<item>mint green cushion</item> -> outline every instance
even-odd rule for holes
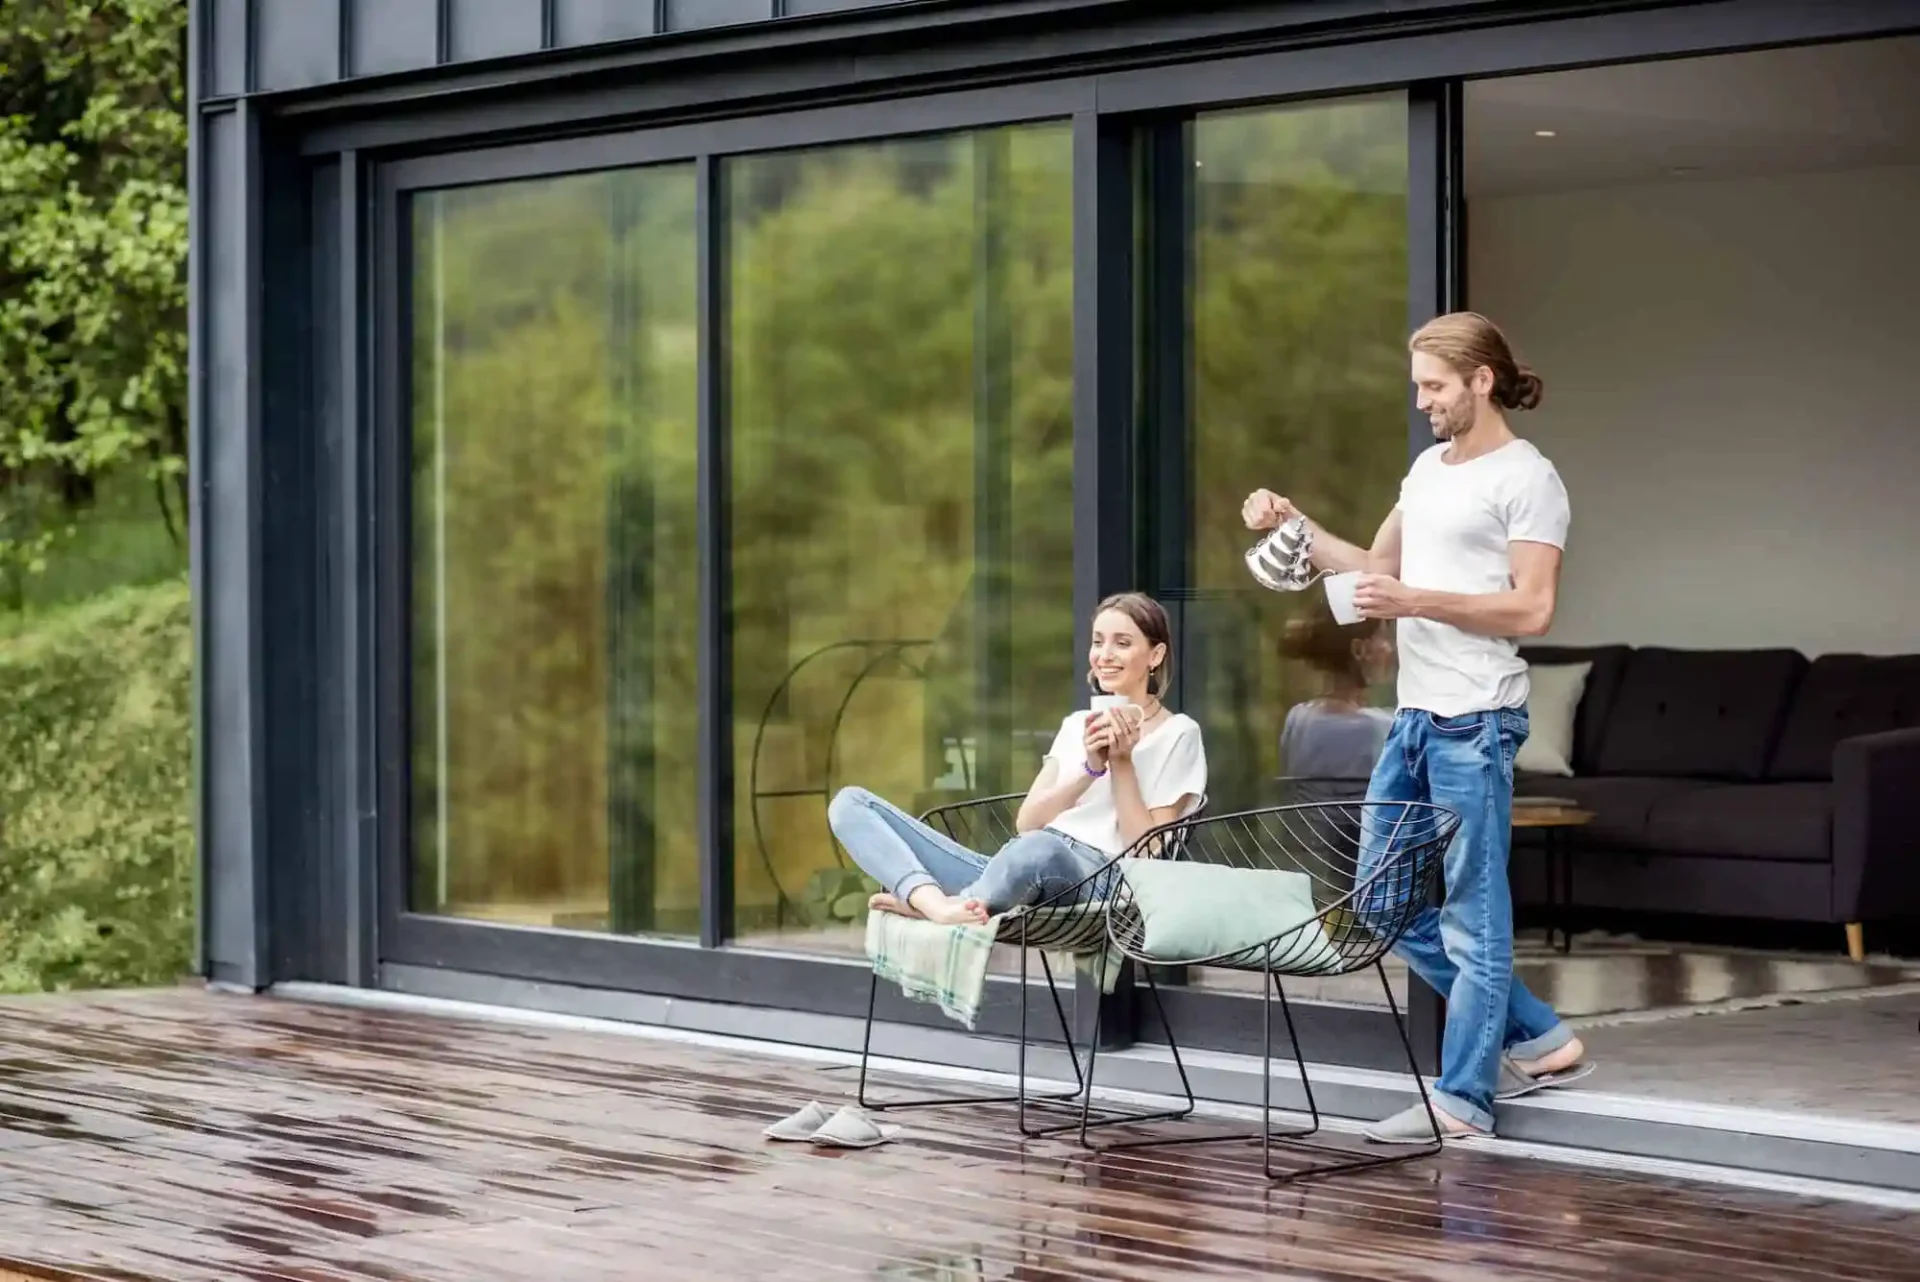
[[[1284,934],[1275,950],[1275,969],[1289,973],[1310,974],[1339,969],[1344,961],[1316,920],[1310,879],[1302,872],[1130,858],[1120,864],[1132,893],[1144,940],[1140,952],[1164,964],[1198,963],[1260,946]]]

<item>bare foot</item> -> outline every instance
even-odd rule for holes
[[[950,896],[930,894],[922,897],[915,906],[927,920],[944,925],[974,925],[983,924],[989,919],[984,904],[976,899],[961,899]]]
[[[1516,1061],[1519,1068],[1531,1076],[1539,1076],[1564,1071],[1581,1062],[1585,1054],[1584,1045],[1576,1038],[1564,1046],[1536,1060],[1528,1061]]]
[[[870,911],[878,911],[909,918],[916,918],[920,915],[909,905],[903,903],[890,893],[880,892],[870,897],[868,905]]]

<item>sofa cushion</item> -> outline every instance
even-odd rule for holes
[[[1841,739],[1920,725],[1920,655],[1881,657],[1858,655],[1826,655],[1815,660],[1798,686],[1766,776],[1778,780],[1831,780],[1834,748]]]
[[[1612,709],[1631,650],[1625,644],[1588,647],[1550,646],[1522,647],[1521,656],[1531,665],[1549,666],[1586,663],[1591,664],[1575,720],[1572,766],[1576,775],[1592,774],[1597,769],[1608,716]]]
[[[1529,691],[1527,705],[1530,729],[1515,759],[1516,768],[1565,777],[1575,774],[1572,765],[1578,711],[1592,664],[1583,662],[1563,665],[1534,664],[1529,667]]]
[[[1655,801],[1647,821],[1647,846],[1656,852],[1786,861],[1830,861],[1832,822],[1831,784],[1813,782],[1784,782],[1780,783],[1710,785]]]
[[[1607,726],[1597,774],[1757,781],[1762,778],[1790,700],[1808,661],[1793,650],[1710,651],[1640,648],[1629,658]]]
[[[1562,797],[1595,814],[1592,821],[1578,829],[1573,838],[1579,845],[1638,848],[1645,844],[1649,812],[1658,801],[1714,786],[1684,779],[1652,777],[1516,775],[1515,796]]]

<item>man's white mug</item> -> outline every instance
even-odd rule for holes
[[[1328,575],[1323,581],[1328,602],[1336,622],[1344,626],[1362,622],[1362,617],[1354,603],[1355,592],[1360,573],[1355,571]]]

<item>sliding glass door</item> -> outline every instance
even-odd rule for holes
[[[699,924],[698,851],[694,826],[696,607],[695,167],[681,164],[426,192],[412,202],[411,449],[411,912],[475,920],[586,931],[694,936]]]
[[[740,157],[724,160],[726,384],[734,809],[732,938],[739,944],[860,955],[870,883],[827,829],[827,804],[835,788],[858,783],[910,811],[1029,785],[1073,686],[1072,186],[1070,129],[1063,123],[1039,124]]]
[[[1408,457],[1405,331],[1433,290],[1438,165],[1421,161],[1435,134],[1406,94],[1104,118],[1062,81],[1060,114],[998,120],[995,95],[957,95],[949,126],[887,137],[884,114],[815,113],[403,161],[383,170],[376,277],[390,284],[382,333],[379,630],[392,698],[383,704],[380,961],[413,984],[435,971],[854,1016],[866,1008],[865,881],[826,825],[834,790],[860,784],[910,810],[1028,788],[1062,716],[1084,702],[1084,609],[1101,591],[1141,586],[1169,606],[1178,661],[1171,702],[1204,726],[1213,814],[1290,800],[1279,742],[1289,715],[1315,700],[1379,705],[1392,678],[1391,646],[1337,635],[1346,663],[1298,640],[1322,627],[1320,596],[1264,593],[1245,573],[1240,502],[1254,485],[1279,489],[1332,528],[1364,540],[1389,509]],[[1390,1063],[1398,1034],[1363,976],[1301,991],[1306,1052],[1320,1060]],[[1182,1041],[1245,1049],[1258,1026],[1242,977],[1195,969],[1164,985]],[[1013,1032],[1015,980],[992,980],[977,1031]],[[1157,1014],[1122,1000],[1107,1036],[1164,1037]],[[882,1018],[940,1025],[938,1011],[886,993]]]
[[[1172,608],[1182,673],[1178,703],[1206,729],[1214,812],[1361,796],[1393,705],[1394,655],[1391,627],[1338,625],[1318,589],[1291,595],[1264,590],[1249,576],[1242,556],[1254,538],[1241,519],[1241,503],[1256,486],[1280,492],[1333,532],[1365,545],[1392,508],[1409,460],[1407,338],[1415,281],[1430,279],[1409,234],[1415,201],[1434,197],[1414,189],[1415,120],[1407,94],[1397,93],[1203,113],[1148,128],[1142,135],[1143,233],[1141,558],[1145,583]],[[1317,1004],[1300,1035],[1311,1058],[1366,1060],[1382,1036],[1393,1037],[1381,983],[1370,973],[1289,982],[1289,996]],[[1197,1025],[1209,1044],[1240,1050],[1257,1043],[1260,976],[1191,967],[1174,976],[1173,1023]],[[1332,737],[1316,745],[1301,736],[1309,726]],[[1405,972],[1390,963],[1394,988],[1405,993]]]

